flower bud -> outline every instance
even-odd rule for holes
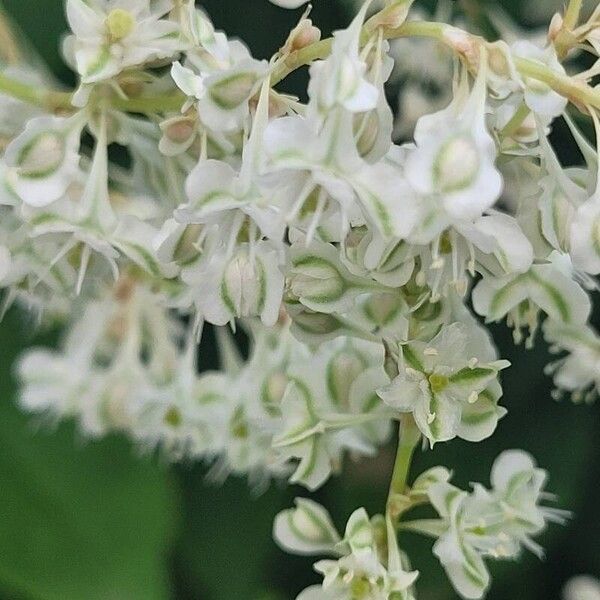
[[[548,42],[554,43],[563,28],[563,16],[558,12],[554,14],[551,20],[548,31]]]
[[[30,140],[28,144],[23,147],[16,160],[16,164],[20,176],[35,179],[45,177],[57,170],[61,165],[65,156],[65,139],[59,132],[53,131],[47,131],[40,134]]]
[[[196,135],[196,120],[187,116],[176,116],[162,122],[160,126],[163,136],[159,143],[159,150],[164,154],[168,156],[172,156],[186,151],[192,144]]]
[[[209,89],[209,94],[214,103],[221,108],[227,110],[233,110],[239,106],[249,98],[258,80],[257,74],[253,72],[240,72],[228,76],[213,84]]]
[[[286,55],[290,53],[301,49],[319,41],[321,38],[321,32],[319,28],[313,25],[312,19],[303,18],[290,33],[284,45],[280,50],[280,55]]]
[[[240,252],[232,258],[225,270],[221,286],[221,295],[224,303],[235,316],[242,317],[254,316],[261,313],[265,300],[263,291],[266,285],[264,268],[260,262],[256,260],[252,261],[246,252]]]
[[[347,407],[349,396],[350,387],[355,380],[365,369],[365,364],[360,355],[356,352],[349,349],[338,353],[330,362],[327,368],[327,379],[329,391],[338,407]]]
[[[283,511],[277,515],[274,525],[274,538],[284,549],[302,554],[325,553],[331,550],[340,540],[339,536],[327,511],[320,505],[313,501],[303,498],[295,498],[296,508]]]
[[[433,179],[439,190],[445,192],[452,192],[467,188],[474,182],[480,167],[479,149],[470,136],[460,135],[452,138],[441,146],[433,166]]]
[[[380,131],[380,121],[378,113],[375,109],[365,114],[359,114],[354,117],[354,133],[356,137],[356,143],[359,154],[364,157],[372,151],[378,139]]]
[[[344,280],[337,268],[323,257],[306,255],[294,262],[289,282],[290,290],[296,297],[318,302],[330,302],[339,299],[344,292],[345,288]]]

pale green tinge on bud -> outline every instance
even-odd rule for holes
[[[259,244],[254,252],[250,252],[249,248],[242,248],[227,264],[223,273],[219,291],[220,301],[232,317],[243,317],[260,316],[265,324],[272,325],[277,321],[280,306],[283,287],[283,277],[280,271],[275,251],[266,244]]]
[[[235,316],[249,316],[261,313],[264,308],[266,297],[266,275],[264,267],[260,261],[252,262],[249,256],[245,254],[237,254],[226,267],[221,286],[221,297],[223,302]]]
[[[449,481],[452,473],[445,467],[438,466],[429,469],[419,475],[414,481],[409,494],[416,497],[423,496],[427,496],[430,487],[435,484]]]
[[[326,260],[317,256],[305,256],[293,262],[293,268],[290,280],[290,290],[296,296],[315,304],[328,303],[338,300],[344,292],[344,281],[338,270]]]
[[[538,313],[540,309],[554,320],[568,324],[583,324],[590,314],[591,304],[588,295],[578,283],[565,273],[561,265],[561,256],[553,252],[550,263],[533,265],[527,273],[499,278],[485,278],[477,284],[472,295],[473,305],[477,313],[486,317],[488,321],[497,321],[508,315],[517,332],[521,327],[526,326],[534,333],[537,327]]]
[[[26,145],[22,147],[16,161],[19,176],[34,179],[47,177],[60,167],[65,157],[65,138],[61,133],[54,131],[50,131],[42,133],[30,140]]]
[[[363,507],[355,511],[350,517],[347,523],[344,537],[344,541],[348,543],[352,552],[356,553],[369,548],[373,545],[374,541],[373,532],[370,520],[366,511]]]
[[[202,122],[215,131],[231,131],[241,128],[249,114],[249,101],[256,92],[267,74],[268,67],[266,62],[249,58],[238,65],[224,72],[211,75],[202,80],[207,92],[198,100],[198,110]]]
[[[455,192],[467,188],[473,184],[479,172],[480,166],[480,150],[469,135],[462,135],[448,140],[441,146],[433,164],[433,176],[435,185],[443,192]]]
[[[7,180],[10,187],[26,204],[36,207],[43,207],[57,200],[65,194],[69,186],[76,178],[78,172],[80,135],[83,125],[83,120],[78,114],[71,118],[49,117],[44,116],[31,119],[22,133],[10,143],[6,150],[5,160],[8,167]]]
[[[580,269],[592,275],[596,275],[600,273],[600,196],[596,195],[578,208],[571,223],[570,235],[571,247],[570,253],[575,267]]]
[[[322,313],[341,312],[350,307],[355,297],[369,288],[370,282],[355,276],[342,264],[337,250],[333,245],[315,241],[310,246],[306,247],[302,244],[296,244],[291,248],[290,257],[290,265],[288,271],[288,288],[292,295],[297,298],[306,307]]]
[[[236,74],[230,75],[223,79],[218,80],[209,87],[208,92],[213,101],[221,108],[227,110],[232,110],[238,107],[242,103],[248,100],[258,80],[257,74],[241,72]]]
[[[340,541],[340,537],[334,525],[328,512],[319,504],[311,500],[303,498],[295,498],[296,508],[283,511],[277,515],[274,524],[274,537],[277,543],[285,550],[292,553],[305,555],[334,553],[334,547]]]
[[[327,386],[330,394],[338,408],[348,408],[350,390],[352,385],[356,379],[366,368],[366,364],[363,358],[357,351],[353,351],[349,348],[340,352],[334,356],[327,366]]]
[[[206,243],[202,253],[196,261],[192,254],[192,262],[182,270],[182,280],[192,287],[192,298],[200,317],[215,325],[224,325],[236,318],[259,317],[265,325],[272,326],[277,322],[283,293],[283,276],[280,270],[278,251],[267,241],[256,242],[252,247],[249,243],[240,243],[231,256],[227,255],[227,249],[221,246],[213,247],[214,238]],[[182,232],[176,228],[173,238],[178,239]],[[170,242],[168,247],[164,247],[165,253],[170,247],[172,253],[174,244]],[[189,249],[193,251],[194,245]]]

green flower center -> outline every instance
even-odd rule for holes
[[[135,19],[131,12],[128,11],[121,8],[117,8],[110,11],[106,18],[105,23],[107,31],[112,41],[115,42],[119,41],[128,36],[133,30],[135,26]]]
[[[362,600],[367,597],[370,592],[371,586],[369,582],[364,578],[354,578],[350,586],[350,591],[352,600]]]
[[[449,379],[445,376],[437,373],[432,373],[428,378],[431,389],[433,393],[438,393],[443,391],[447,387],[449,383]]]
[[[182,421],[182,417],[180,411],[175,407],[170,407],[165,414],[164,418],[164,422],[168,425],[175,428],[181,425]]]

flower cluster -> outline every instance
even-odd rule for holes
[[[66,323],[66,335],[58,350],[31,349],[20,359],[21,403],[26,410],[54,419],[72,417],[90,437],[117,430],[173,459],[210,462],[214,478],[247,473],[259,486],[280,477],[314,490],[341,468],[345,457],[372,456],[399,426],[398,453],[385,514],[370,519],[361,508],[352,515],[342,538],[324,508],[306,499],[276,518],[275,536],[286,550],[333,555],[315,566],[325,582],[300,594],[301,600],[394,600],[414,598],[417,572],[410,570],[407,548],[399,548],[396,531],[404,527],[436,537],[434,550],[458,593],[467,598],[482,598],[490,582],[483,557],[515,557],[523,546],[538,551],[531,538],[562,514],[539,507],[545,475],[524,452],[505,452],[492,468],[492,489],[457,490],[443,467],[421,474],[408,486],[411,453],[458,437],[475,443],[492,435],[504,413],[500,374],[510,363],[501,359],[483,322],[505,321],[513,329],[515,342],[533,346],[539,329],[560,357],[548,367],[560,396],[567,393],[575,400],[593,400],[600,386],[600,337],[589,323],[592,291],[600,270],[600,156],[566,112],[569,101],[591,118],[600,139],[600,92],[586,83],[600,72],[600,10],[581,20],[577,1],[553,19],[546,36],[518,31],[496,10],[488,18],[502,39],[491,42],[464,29],[456,14],[436,15],[451,23],[429,20],[412,10],[412,0],[363,1],[349,26],[325,41],[306,10],[272,59],[259,61],[241,41],[228,38],[192,0],[66,0],[70,32],[63,46],[65,58],[80,79],[73,94],[46,88],[47,75],[21,57],[0,66],[0,279],[5,308],[18,301],[45,320]],[[586,163],[580,167],[563,167],[549,137],[558,118],[564,119]],[[218,372],[197,371],[206,323],[216,332],[222,364]],[[279,91],[278,85],[294,68],[310,66],[306,102]],[[568,76],[564,61],[585,50],[597,61],[586,71]],[[435,508],[440,519],[405,522],[403,513],[420,503]],[[250,355],[243,359],[226,327],[240,326],[250,339]],[[436,99],[423,98],[423,70],[440,91]],[[395,115],[387,98],[401,84],[399,115]],[[276,0],[274,4],[295,9],[305,1]],[[422,69],[431,57],[443,57],[434,68]]]

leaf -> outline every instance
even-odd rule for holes
[[[169,597],[168,575],[164,559],[173,526],[174,507],[166,476],[148,461],[135,457],[129,444],[115,436],[83,445],[77,442],[73,424],[63,424],[55,430],[33,432],[30,416],[21,413],[15,406],[15,389],[10,372],[23,338],[13,314],[0,325],[0,339],[2,356],[0,386],[2,401],[0,405],[0,515],[0,591],[38,600],[118,600],[162,600]]]

